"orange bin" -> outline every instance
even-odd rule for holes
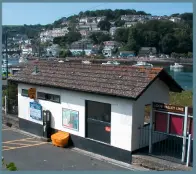
[[[64,147],[68,145],[69,138],[70,134],[66,132],[58,131],[58,132],[52,135],[51,136],[52,144],[58,147]]]

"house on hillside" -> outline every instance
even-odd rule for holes
[[[103,43],[104,47],[102,51],[103,55],[106,57],[110,57],[115,53],[119,50],[118,49],[121,45],[122,44],[116,41],[106,41],[104,42]]]
[[[85,55],[90,55],[91,53],[92,47],[93,49],[93,44],[92,40],[88,39],[81,39],[81,40],[74,42],[70,45],[70,50],[74,56],[78,56],[83,54],[83,50],[85,53]]]
[[[143,57],[156,56],[157,54],[157,49],[154,47],[141,47],[141,49],[139,51],[138,55],[139,57]]]
[[[46,56],[51,57],[59,57],[60,51],[60,46],[58,44],[54,44],[51,46],[47,47],[46,52]]]
[[[179,17],[172,17],[170,18],[169,19],[169,20],[176,23],[181,21],[181,18]]]
[[[128,28],[133,26],[137,24],[139,22],[128,22],[126,21],[124,25],[125,28]]]
[[[114,36],[117,29],[121,28],[123,27],[111,27],[109,31],[111,36]]]
[[[132,162],[132,153],[140,148],[140,132],[139,127],[144,125],[144,111],[145,105],[155,102],[169,103],[169,91],[181,92],[182,88],[177,83],[165,70],[161,68],[143,69],[136,67],[122,65],[116,66],[110,65],[106,66],[94,64],[89,65],[85,64],[77,64],[69,62],[39,61],[35,65],[30,64],[14,75],[9,78],[10,82],[18,84],[18,107],[19,129],[39,136],[43,136],[43,119],[42,112],[48,110],[51,114],[51,124],[52,132],[61,131],[70,132],[70,140],[75,147],[128,163]],[[36,100],[28,98],[28,90],[35,87],[36,93]],[[32,105],[40,107],[32,108]]]
[[[126,58],[135,57],[135,55],[134,51],[120,51],[119,57],[122,58]]]

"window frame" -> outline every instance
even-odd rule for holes
[[[28,97],[28,89],[22,89],[21,92],[21,96]],[[26,91],[27,93],[26,95],[23,91]]]
[[[37,99],[42,100],[48,101],[56,103],[61,103],[61,96],[59,95],[47,93],[41,92],[37,92]],[[58,101],[53,99],[55,98],[53,97],[58,97]],[[44,95],[44,97],[40,97],[39,94]]]

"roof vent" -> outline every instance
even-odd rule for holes
[[[33,73],[31,74],[35,75],[39,73],[38,66],[36,64],[34,67]]]

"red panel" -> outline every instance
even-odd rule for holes
[[[170,118],[170,128],[169,132],[172,134],[181,135],[183,135],[183,123],[184,117],[173,115],[171,115]]]
[[[193,137],[193,120],[194,119],[190,118],[190,124],[189,131],[192,137]]]
[[[155,131],[164,132],[168,131],[167,130],[167,114],[163,113],[155,112]]]

